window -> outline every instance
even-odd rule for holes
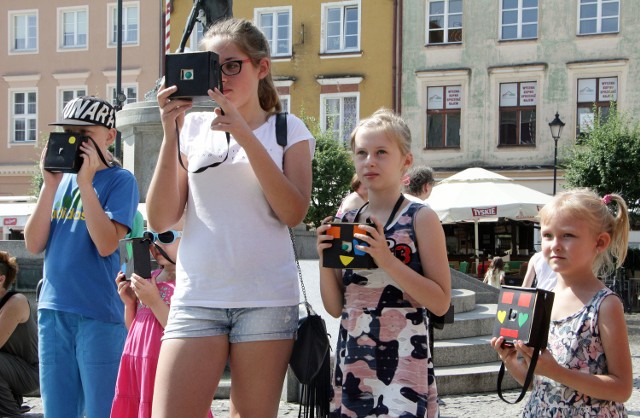
[[[499,110],[500,115],[499,130],[499,145],[535,145],[536,131],[536,116],[537,86],[537,82],[515,82],[513,83],[504,83],[500,84],[500,89]]]
[[[58,111],[59,109],[58,115],[61,116],[64,108],[68,102],[78,97],[86,96],[86,88],[82,87],[77,88],[67,88],[60,90],[59,95],[59,106]]]
[[[323,10],[323,52],[330,53],[359,51],[360,47],[360,11],[359,2],[342,2],[325,4]]]
[[[29,12],[21,12],[12,14],[10,18],[11,26],[11,41],[10,52],[36,52],[38,47],[38,26],[37,11]]]
[[[321,117],[323,130],[332,132],[334,139],[341,141],[345,144],[349,143],[350,135],[358,120],[359,96],[352,94],[328,94],[326,95],[321,95]]]
[[[256,12],[255,20],[269,42],[270,49],[272,57],[287,56],[291,56],[291,40],[292,36],[291,21],[291,8],[277,9],[268,8],[270,9],[257,9]]]
[[[61,30],[60,45],[62,49],[75,49],[86,48],[88,44],[88,35],[87,8],[82,9],[66,9],[61,12]]]
[[[460,148],[461,106],[461,86],[456,86],[440,86],[427,88],[427,127],[426,132],[427,138],[427,148]]]
[[[605,121],[608,116],[611,102],[617,101],[618,81],[618,77],[607,77],[605,78],[588,78],[578,79],[577,100],[577,136],[579,137],[591,128],[595,117],[594,108],[597,109],[602,121]]]
[[[428,2],[427,44],[462,43],[462,27],[463,5],[462,0],[441,0],[437,1],[433,0]]]
[[[121,87],[123,92],[127,99],[121,104],[123,105],[137,102],[137,93],[138,89],[137,85],[126,85],[124,83]],[[116,85],[108,85],[108,94],[111,99],[111,103],[116,104]]]
[[[122,45],[131,45],[138,44],[139,38],[139,6],[137,2],[129,2],[122,5]],[[110,25],[111,31],[109,45],[112,46],[117,46],[117,33],[118,29],[117,24],[117,5],[109,5],[110,15]]]
[[[282,108],[282,112],[286,112],[290,113],[290,95],[280,95],[279,97],[281,104]]]
[[[538,20],[538,0],[502,0],[501,7],[502,7],[501,16],[501,30],[500,39],[504,40],[521,39],[530,39],[537,38]]]
[[[35,142],[37,131],[37,93],[32,89],[27,91],[14,91],[11,96],[11,141],[16,143]]]
[[[579,18],[578,27],[578,34],[582,35],[608,33],[615,33],[619,31],[619,0],[580,0],[578,14]]]

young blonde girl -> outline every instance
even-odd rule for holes
[[[287,146],[277,144],[275,128],[276,114],[282,108],[272,79],[268,40],[254,24],[244,19],[227,19],[215,23],[203,38],[202,47],[219,55],[223,89],[209,90],[208,94],[219,106],[208,111],[184,114],[192,106],[190,101],[171,98],[177,86],[161,86],[158,95],[164,137],[146,201],[150,226],[162,231],[177,221],[186,209],[184,233],[177,260],[176,289],[163,339],[154,394],[153,413],[154,418],[192,417],[203,418],[209,408],[228,360],[231,368],[231,417],[276,417],[283,383],[298,323],[299,289],[295,259],[287,226],[296,226],[304,219],[310,202],[311,190],[311,162],[315,141],[302,121],[290,113],[287,117]],[[178,162],[178,151],[189,170],[185,171]],[[221,164],[198,173],[194,172],[215,163]]]
[[[487,271],[485,274],[483,282],[488,284],[494,287],[499,288],[504,282],[505,275],[504,266],[504,262],[502,258],[497,256],[493,258]]]
[[[321,294],[325,308],[332,316],[341,318],[336,355],[331,412],[337,416],[438,416],[437,394],[428,337],[425,309],[442,316],[449,307],[451,289],[444,234],[436,214],[423,204],[411,202],[402,195],[402,178],[414,159],[410,151],[411,136],[405,121],[388,110],[382,109],[358,124],[351,136],[351,147],[357,175],[368,189],[369,203],[359,209],[348,212],[342,220],[364,223],[370,220],[376,226],[363,226],[369,235],[355,234],[355,238],[367,243],[356,248],[371,255],[379,268],[369,270],[341,270],[322,267],[323,250],[331,246],[328,225],[324,224],[317,229],[317,247],[320,258]]]
[[[559,194],[540,211],[543,256],[557,275],[548,346],[541,352],[536,368],[532,394],[523,412],[523,417],[627,416],[623,403],[630,397],[632,389],[631,358],[622,302],[598,277],[609,273],[612,267],[621,267],[627,252],[629,224],[626,203],[617,193],[600,197],[588,189],[576,189]],[[522,384],[533,350],[519,341],[514,348],[503,347],[501,337],[491,341],[510,373]]]

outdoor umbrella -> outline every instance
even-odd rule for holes
[[[441,181],[434,187],[430,196],[426,201],[438,215],[441,222],[445,223],[466,222],[474,222],[475,236],[475,253],[477,259],[479,246],[478,227],[478,222],[485,221],[495,221],[499,218],[507,218],[515,220],[534,220],[542,206],[551,200],[551,196],[515,183],[512,179],[481,168],[470,168],[460,172]]]

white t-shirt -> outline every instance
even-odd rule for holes
[[[555,287],[557,280],[556,274],[549,265],[544,258],[542,253],[538,252],[532,256],[529,262],[533,264],[536,275],[536,287],[545,290],[552,291]]]
[[[299,303],[298,278],[292,244],[287,226],[277,219],[264,195],[243,148],[231,137],[227,161],[200,173],[189,173],[189,188],[183,237],[178,251],[176,287],[171,303],[177,306],[191,306],[223,308],[287,306]],[[186,115],[180,138],[181,151],[188,157],[190,171],[224,159],[228,144],[224,132],[213,132],[210,127],[214,112],[194,112]],[[299,142],[307,140],[312,157],[316,141],[300,119],[290,114],[287,119],[288,136],[285,150],[275,140],[275,115],[253,132],[282,171],[284,151]]]

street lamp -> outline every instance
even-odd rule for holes
[[[551,129],[551,134],[554,140],[554,163],[553,186],[553,195],[555,196],[556,192],[557,164],[557,150],[558,140],[561,136],[562,130],[565,125],[565,123],[560,120],[558,112],[556,112],[555,117],[553,121],[549,123],[550,131]]]

